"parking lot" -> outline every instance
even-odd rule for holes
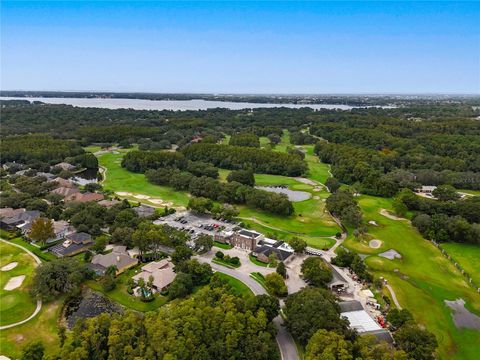
[[[193,238],[201,234],[206,234],[212,236],[219,235],[223,232],[228,232],[238,228],[238,224],[233,221],[226,221],[216,220],[206,215],[199,215],[188,211],[178,212],[161,218],[155,221],[154,224],[159,225],[166,224],[172,227],[189,232]]]

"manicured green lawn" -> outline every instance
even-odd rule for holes
[[[63,299],[58,299],[49,303],[43,303],[42,308],[37,316],[25,324],[9,329],[0,331],[0,354],[10,357],[12,359],[18,359],[21,354],[21,349],[32,341],[41,341],[45,347],[45,354],[51,356],[58,354],[59,349],[58,324],[62,307]]]
[[[480,196],[480,190],[465,190],[461,189],[463,190],[457,190],[460,192],[473,195],[476,196]]]
[[[13,262],[18,262],[16,267],[7,271],[0,271],[0,325],[8,325],[28,318],[34,311],[36,307],[36,301],[29,295],[28,288],[33,276],[33,272],[36,264],[34,259],[24,251],[12,245],[0,241],[0,268]],[[22,275],[26,276],[20,287],[12,290],[3,289],[10,279]]]
[[[251,255],[249,255],[249,260],[256,265],[264,267],[269,267],[269,264],[258,260],[255,256]]]
[[[265,288],[267,290],[265,283],[265,276],[259,272],[254,272],[250,274],[251,279],[252,278]]]
[[[471,244],[448,243],[444,243],[440,245],[455,261],[459,263],[462,268],[471,276],[476,285],[476,286],[480,287],[480,246]]]
[[[233,268],[231,269],[237,268],[241,266],[241,264],[235,265],[228,262],[217,257],[216,257],[211,261],[214,263],[224,266],[228,268]]]
[[[253,293],[249,287],[239,280],[233,277],[226,274],[220,272],[216,272],[215,275],[222,279],[226,280],[230,286],[231,286],[234,293],[239,296],[243,296],[245,297],[249,296],[253,296]]]
[[[186,206],[189,200],[189,196],[186,192],[180,191],[176,191],[171,187],[155,185],[148,182],[143,174],[135,173],[129,171],[121,167],[121,160],[126,151],[119,151],[116,153],[107,153],[98,156],[99,162],[101,166],[107,169],[106,178],[103,182],[104,188],[118,192],[125,192],[133,194],[131,195],[120,196],[136,202],[140,202],[152,205],[162,206],[151,202],[147,199],[143,199],[135,198],[134,195],[145,195],[155,199],[160,199],[169,203],[174,206]]]
[[[85,147],[84,148],[85,151],[94,153],[101,150],[102,148],[99,146],[91,145],[93,146],[89,146]]]
[[[126,271],[117,277],[117,286],[111,291],[105,292],[99,281],[93,280],[89,280],[86,284],[92,289],[102,293],[109,298],[128,308],[138,311],[145,312],[154,310],[165,304],[167,302],[167,298],[157,293],[154,300],[150,302],[142,302],[138,296],[130,295],[127,291],[127,280],[136,274],[135,268]]]
[[[451,315],[451,310],[444,304],[444,300],[453,300],[461,298],[466,301],[468,309],[480,315],[480,296],[466,281],[460,272],[441,253],[433,244],[426,240],[406,221],[399,221],[388,219],[379,213],[381,207],[392,211],[392,200],[368,196],[362,196],[358,198],[366,221],[375,220],[378,226],[368,225],[368,232],[372,238],[379,239],[384,243],[380,249],[372,249],[368,247],[368,243],[363,244],[350,237],[344,242],[345,246],[363,253],[373,254],[366,259],[366,263],[376,276],[384,276],[393,288],[402,307],[408,308],[413,314],[416,320],[435,334],[439,343],[439,356],[443,359],[474,359],[480,339],[480,332],[471,330],[460,330],[455,327]],[[374,255],[391,248],[395,249],[402,255],[402,259],[390,260]]]
[[[50,252],[46,252],[41,250],[37,247],[24,240],[20,237],[16,237],[18,238],[11,239],[10,242],[20,245],[26,248],[36,255],[43,261],[51,261],[57,258]]]
[[[233,248],[233,246],[228,244],[221,243],[217,241],[214,241],[213,246],[216,247],[223,249],[227,249],[226,250]]]

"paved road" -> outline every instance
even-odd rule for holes
[[[35,317],[40,311],[42,307],[42,302],[41,300],[37,300],[36,308],[34,312],[27,318],[21,321],[12,324],[1,326],[0,325],[0,330],[3,330],[15,327],[23,324],[29,321]],[[21,249],[30,255],[34,259],[37,264],[41,264],[41,260],[33,253],[27,249],[20,245],[13,243],[10,242],[3,239],[0,239],[3,242],[11,245]]]
[[[285,328],[283,317],[277,316],[273,321],[277,329],[276,341],[277,341],[280,351],[282,360],[299,360],[296,346],[292,337]],[[248,275],[237,270],[228,268],[214,263],[209,258],[201,257],[195,257],[201,262],[206,262],[210,264],[213,270],[229,275],[241,281],[250,288],[255,295],[259,295],[266,294],[266,290],[256,281]]]

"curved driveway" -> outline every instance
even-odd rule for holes
[[[26,319],[23,320],[12,324],[1,326],[0,325],[0,330],[3,330],[18,326],[23,324],[29,321],[35,317],[39,312],[40,311],[42,306],[42,301],[37,299],[37,303],[35,311]],[[20,245],[13,243],[7,241],[3,239],[0,239],[3,242],[21,249],[31,256],[35,261],[37,265],[41,264],[41,260],[33,253],[29,250]]]
[[[277,341],[280,351],[282,360],[299,360],[296,346],[292,337],[285,327],[283,318],[281,316],[277,316],[273,321],[277,329],[276,341]],[[211,259],[203,257],[195,257],[201,262],[206,262],[210,264],[213,270],[229,275],[239,280],[249,287],[255,295],[260,295],[267,294],[266,290],[256,281],[249,276],[237,270],[228,268],[212,262]]]

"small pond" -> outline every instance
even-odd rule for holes
[[[98,173],[97,169],[87,169],[85,170],[80,172],[76,174],[75,175],[72,179],[75,182],[82,186],[91,183],[96,183],[98,182],[97,173]]]
[[[287,195],[288,199],[293,202],[298,202],[310,199],[312,195],[308,192],[291,190],[285,187],[279,186],[256,186],[257,189],[264,190],[270,192],[280,193],[283,194]]]

